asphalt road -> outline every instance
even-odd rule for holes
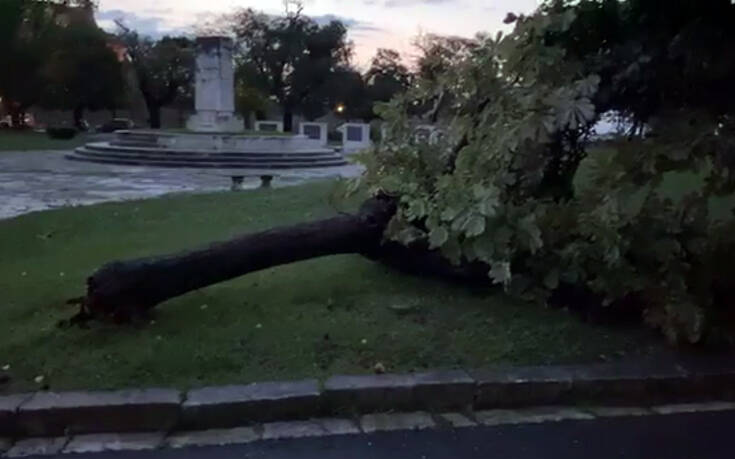
[[[431,431],[411,432],[392,432],[367,435],[260,442],[237,446],[141,452],[108,453],[92,455],[73,455],[73,459],[240,459],[266,458],[271,459],[360,459],[364,458],[407,459],[543,458],[576,459],[630,458],[643,459],[730,459],[735,457],[732,442],[735,431],[735,411],[663,416],[651,416],[632,418],[612,418],[590,421],[568,421],[553,423]]]

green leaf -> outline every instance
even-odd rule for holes
[[[429,236],[430,248],[433,249],[443,246],[447,241],[449,237],[449,233],[445,227],[439,226],[431,231]]]
[[[475,184],[472,188],[473,194],[475,198],[476,199],[480,200],[485,198],[489,193],[487,189],[481,185],[479,184]]]
[[[460,211],[460,210],[454,207],[446,207],[442,212],[440,216],[442,220],[448,222],[452,221],[456,218]]]
[[[464,229],[464,234],[468,237],[475,237],[480,235],[485,232],[486,224],[484,217],[475,215],[468,219],[467,223]]]
[[[536,222],[536,218],[535,214],[530,214],[519,221],[519,228],[525,237],[526,246],[532,253],[536,253],[543,245],[542,233]]]
[[[473,241],[473,251],[476,257],[481,260],[488,263],[492,261],[495,254],[495,244],[493,238],[488,237],[487,232],[483,237],[479,237]]]
[[[488,274],[491,279],[492,279],[494,284],[499,284],[508,285],[512,278],[510,263],[506,262],[496,262],[491,265],[492,266]]]
[[[558,268],[552,268],[546,275],[544,279],[544,284],[549,290],[553,290],[557,288],[559,284],[559,276],[560,274]]]
[[[497,208],[499,204],[497,197],[492,196],[487,198],[480,202],[478,206],[479,211],[483,216],[491,218],[497,216]]]
[[[420,230],[412,226],[403,229],[396,235],[396,239],[403,245],[409,245],[415,241],[424,237],[424,233]]]
[[[420,219],[426,216],[427,212],[427,204],[425,200],[421,199],[414,199],[409,202],[407,210],[407,216],[410,221]]]

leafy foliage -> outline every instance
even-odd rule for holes
[[[0,5],[0,61],[8,71],[0,72],[0,96],[6,109],[12,116],[14,126],[24,126],[26,109],[40,102],[55,108],[76,108],[78,113],[84,108],[98,108],[114,105],[111,101],[117,99],[122,90],[122,80],[119,67],[112,52],[108,49],[104,40],[104,33],[96,27],[93,17],[96,2],[89,0],[1,0]]]
[[[24,111],[37,102],[45,83],[42,72],[44,61],[50,51],[54,34],[58,27],[55,23],[52,16],[46,13],[47,2],[24,0],[3,0],[0,4],[0,60],[5,68],[13,70],[0,72],[0,95],[3,99],[3,104],[14,119],[12,123],[16,126],[24,125]]]
[[[236,42],[243,51],[238,57],[238,66],[246,67],[252,79],[250,85],[275,98],[284,110],[284,123],[286,130],[290,130],[293,113],[301,113],[311,118],[322,115],[326,109],[329,84],[336,74],[346,69],[352,49],[346,37],[347,29],[341,22],[335,21],[322,25],[302,14],[300,4],[294,10],[290,10],[291,2],[287,2],[289,8],[284,16],[272,17],[247,8],[230,15],[228,32],[234,35]]]
[[[80,25],[61,29],[56,34],[56,44],[46,60],[43,71],[46,81],[43,92],[42,104],[51,108],[75,110],[75,125],[79,126],[83,109],[113,109],[121,106],[125,88],[122,67],[115,54],[108,46],[107,39],[104,32],[95,26]]]
[[[118,23],[122,30],[118,37],[125,44],[130,61],[135,71],[139,88],[148,109],[151,128],[160,128],[161,124],[160,113],[162,107],[182,99],[186,100],[192,99],[193,83],[195,68],[195,56],[194,43],[188,37],[172,37],[166,36],[158,40],[141,36]]]
[[[365,76],[370,100],[376,102],[387,102],[399,93],[405,92],[412,82],[412,75],[407,68],[402,62],[400,54],[394,50],[382,48],[378,49]]]
[[[630,30],[651,18],[637,11],[652,1],[551,2],[529,17],[509,17],[516,25],[511,35],[482,36],[460,47],[433,47],[416,84],[408,93],[378,107],[388,124],[387,135],[373,151],[360,156],[368,169],[363,179],[373,192],[394,195],[401,204],[385,235],[404,244],[423,244],[439,250],[453,263],[483,262],[491,281],[520,298],[569,306],[578,297],[569,292],[584,292],[584,298],[612,311],[634,311],[653,326],[661,329],[672,342],[698,342],[721,325],[720,318],[732,313],[726,297],[733,287],[719,267],[735,245],[735,222],[730,211],[716,219],[710,208],[713,198],[733,192],[732,159],[735,153],[735,123],[728,108],[720,102],[689,104],[684,85],[698,59],[690,52],[701,43],[691,38],[691,24],[674,13],[653,42]],[[658,80],[654,67],[644,80],[629,79],[621,90],[628,63],[611,59],[601,66],[598,58],[610,45],[605,35],[588,29],[590,11],[605,17],[624,18],[626,27],[619,27],[618,42],[644,46],[657,56],[669,56],[682,47],[692,60],[675,75],[683,86],[668,88]],[[643,122],[655,136],[637,142],[623,143],[605,154],[587,154],[594,125],[609,108],[615,108],[634,122]],[[418,104],[435,113],[445,133],[436,143],[421,140],[412,133],[410,114]],[[703,177],[700,186],[675,199],[665,194],[662,184],[673,171]],[[676,105],[657,104],[641,110],[627,93],[649,93],[652,83],[661,83],[656,90],[660,100],[668,100],[668,90],[677,94]],[[722,37],[732,35],[722,21],[705,21],[713,13],[733,15],[735,6],[720,10],[705,8],[689,22],[721,27],[706,34]],[[574,183],[581,165],[587,171],[585,184]],[[668,72],[676,70],[663,62]]]

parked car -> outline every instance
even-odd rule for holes
[[[97,127],[98,132],[108,133],[120,130],[132,129],[135,126],[132,120],[125,118],[115,118]]]

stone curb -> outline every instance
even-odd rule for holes
[[[135,432],[169,432],[175,430],[203,430],[245,426],[277,421],[298,420],[344,414],[355,415],[394,411],[434,412],[482,410],[577,404],[616,406],[643,406],[735,400],[735,358],[687,359],[654,363],[628,362],[580,366],[513,367],[466,371],[458,370],[396,375],[332,376],[321,389],[317,380],[257,383],[241,386],[226,386],[195,389],[185,393],[169,389],[147,389],[103,392],[81,392],[20,394],[0,397],[0,438],[57,437],[66,435]]]
[[[451,412],[431,414],[425,411],[369,414],[354,419],[340,418],[314,418],[303,420],[274,422],[248,427],[177,432],[167,435],[163,432],[142,433],[88,434],[23,439],[15,443],[0,440],[0,457],[15,458],[32,455],[45,456],[70,455],[84,453],[152,451],[151,450],[248,444],[252,442],[367,434],[382,432],[404,432],[424,430],[441,430],[471,428],[481,426],[525,425],[569,421],[587,422],[612,417],[651,417],[724,411],[735,411],[735,402],[709,402],[709,403],[654,406],[649,408],[592,406],[588,407],[552,406],[526,407],[518,409],[497,409],[467,413]],[[8,451],[2,457],[3,449]]]

